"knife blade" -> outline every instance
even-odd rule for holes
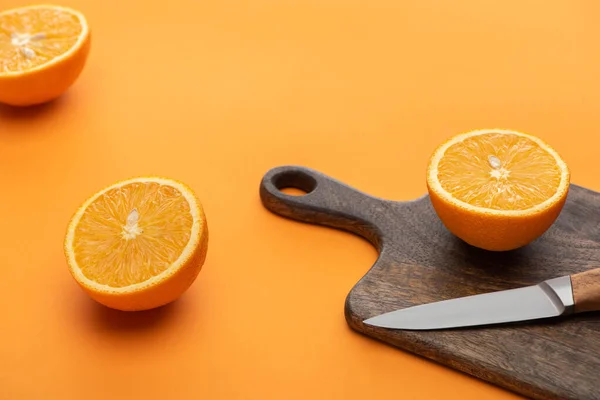
[[[438,301],[397,310],[374,316],[363,321],[364,324],[377,327],[406,330],[433,330],[506,323],[566,316],[570,314],[600,310],[600,268],[575,274],[549,279],[535,285]]]

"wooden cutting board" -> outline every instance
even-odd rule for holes
[[[388,201],[367,195],[321,173],[304,167],[284,166],[269,170],[261,182],[260,195],[264,206],[273,213],[299,221],[342,229],[364,237],[378,249],[379,257],[375,264],[348,294],[345,304],[346,320],[352,329],[393,346],[411,352],[533,399],[580,400],[600,399],[600,313],[589,313],[564,318],[513,324],[438,331],[404,331],[370,327],[361,322],[367,318],[397,309],[429,302],[534,284],[550,278],[581,272],[600,265],[600,194],[572,184],[564,208],[557,221],[541,238],[522,248],[507,252],[489,252],[469,246],[447,231],[435,214],[428,196],[405,202]],[[301,197],[280,192],[284,188],[298,188],[308,193]]]

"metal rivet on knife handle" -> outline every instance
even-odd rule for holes
[[[595,269],[572,275],[571,277],[574,301],[574,313],[594,311],[600,311],[600,268]]]

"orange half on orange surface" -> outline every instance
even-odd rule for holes
[[[15,106],[28,106],[48,102],[62,95],[78,78],[86,63],[91,43],[90,31],[86,19],[82,13],[69,8],[52,5],[35,5],[0,11],[0,102]]]
[[[69,223],[64,244],[65,254],[70,272],[77,282],[92,298],[108,307],[126,311],[147,310],[167,304],[179,298],[195,280],[205,261],[208,243],[208,227],[203,209],[198,199],[188,186],[172,179],[155,177],[139,177],[115,183],[93,195],[78,209]]]
[[[487,250],[500,251],[510,250],[524,246],[539,237],[553,224],[563,208],[570,184],[570,173],[567,165],[556,150],[539,138],[522,132],[502,129],[483,129],[456,135],[438,147],[431,156],[427,171],[427,185],[433,208],[447,229],[471,245]]]

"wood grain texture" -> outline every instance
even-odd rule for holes
[[[571,279],[573,289],[574,307],[574,311],[577,313],[581,312],[600,311],[600,268],[574,274]]]
[[[540,238],[527,246],[509,252],[489,252],[469,246],[446,230],[433,210],[428,196],[405,202],[388,201],[370,196],[312,169],[294,166],[282,166],[268,171],[261,182],[260,195],[264,206],[273,213],[295,220],[345,230],[361,236],[372,243],[380,253],[377,261],[350,291],[345,302],[345,316],[350,327],[358,332],[406,351],[411,352],[533,399],[587,400],[600,399],[600,314],[592,312],[567,317],[493,326],[434,331],[404,331],[373,327],[363,324],[363,320],[385,312],[429,302],[534,284],[550,278],[581,273],[600,263],[600,194],[572,184],[564,209],[554,225]],[[287,187],[294,187],[308,192],[303,196],[288,195],[279,190]],[[587,288],[580,293],[587,296]]]

